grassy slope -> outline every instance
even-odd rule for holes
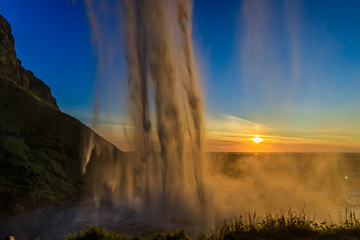
[[[135,236],[130,236],[113,232],[109,232],[102,228],[94,227],[88,227],[82,231],[68,235],[62,240],[181,240],[226,240],[255,239],[259,240],[268,239],[291,239],[295,240],[330,239],[360,239],[360,219],[356,218],[352,212],[347,211],[345,216],[339,223],[335,224],[330,221],[328,222],[317,223],[311,220],[303,213],[299,215],[294,212],[289,211],[287,215],[283,215],[273,216],[269,214],[264,218],[258,218],[254,215],[246,218],[240,217],[225,221],[213,230],[208,233],[202,232],[199,234],[191,237],[182,230],[178,230],[174,232],[162,233],[158,233],[151,236],[144,237],[139,235]]]
[[[78,191],[81,183],[81,179],[79,155],[79,132],[87,128],[77,120],[59,111],[53,106],[41,100],[33,93],[20,87],[4,76],[0,76],[0,200],[0,212],[18,211],[25,208],[57,202],[74,197]]]

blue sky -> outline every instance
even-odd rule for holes
[[[336,151],[360,151],[360,35],[360,1],[341,1],[329,0],[325,1],[267,0],[231,0],[223,1],[195,0],[193,12],[193,40],[197,62],[202,78],[206,109],[206,117],[210,148],[237,151],[250,151],[263,150],[246,143],[250,135],[259,134],[268,139],[268,148],[265,141],[261,145],[264,150],[314,151],[316,149],[323,151],[337,147]],[[77,1],[73,6],[71,1],[61,0],[45,1],[12,0],[0,2],[0,12],[11,24],[16,43],[17,54],[24,66],[49,85],[62,110],[90,125],[97,94],[108,99],[104,102],[112,102],[111,106],[105,107],[109,116],[124,114],[125,76],[124,61],[121,46],[121,35],[111,38],[119,48],[113,50],[114,59],[106,72],[98,73],[98,50],[91,37],[91,28],[83,1]],[[110,87],[98,81],[99,77],[116,78],[118,82],[110,81]],[[121,90],[114,91],[113,84],[118,84]],[[106,135],[111,130],[98,129]],[[104,36],[112,32],[104,29]],[[107,137],[116,142],[116,136]]]

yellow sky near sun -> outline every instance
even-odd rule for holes
[[[216,115],[218,116],[207,117],[205,139],[205,151],[218,152],[360,152],[360,143],[359,139],[350,136],[346,134],[340,134],[343,129],[321,129],[293,132],[286,132],[268,127],[262,124],[254,122],[233,116],[227,115]],[[129,151],[131,148],[126,137],[131,133],[132,126],[128,125],[114,124],[97,124],[94,130],[124,151]],[[259,143],[254,143],[253,139],[257,136],[264,140]],[[158,140],[154,137],[155,145]],[[154,129],[154,136],[156,136],[156,129]]]
[[[210,124],[207,125],[206,140],[206,149],[209,151],[220,151],[259,152],[360,152],[360,139],[352,137],[345,133],[340,134],[343,129],[318,129],[294,132],[288,132],[284,134],[284,130],[274,129],[258,123],[227,115],[222,115],[214,120],[210,120]],[[254,143],[253,138],[258,136],[264,140],[259,143]]]

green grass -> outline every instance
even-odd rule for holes
[[[182,240],[193,239],[182,230],[178,230],[174,232],[162,233],[157,233],[152,236],[148,237],[140,236],[142,235],[131,236],[110,231],[106,231],[104,228],[92,226],[84,228],[84,231],[80,231],[76,233],[67,236],[62,240],[143,240],[147,239],[160,240],[177,240],[184,239]]]
[[[79,148],[79,143],[81,131],[90,130],[77,120],[61,112],[49,103],[41,100],[31,92],[22,88],[5,77],[0,75],[0,200],[0,212],[7,212],[20,211],[27,208],[47,205],[60,202],[66,199],[74,198],[79,191],[82,181]]]
[[[80,143],[82,134],[93,131],[76,119],[60,111],[57,107],[46,101],[41,99],[31,91],[23,88],[4,75],[0,74],[0,214],[4,214],[21,211],[28,208],[44,206],[76,198],[81,191],[85,191],[84,177],[81,172],[81,148]],[[97,141],[111,145],[106,141],[97,135]],[[121,152],[113,146],[114,152]]]
[[[199,235],[189,236],[184,230],[178,230],[174,232],[162,233],[157,233],[151,236],[144,236],[138,235],[134,236],[130,236],[118,233],[107,231],[103,228],[92,226],[87,227],[82,231],[67,235],[63,240],[154,240],[168,240],[183,239],[206,240],[226,240],[249,239],[360,239],[360,219],[356,217],[354,213],[350,211],[346,211],[343,219],[340,219],[339,223],[334,223],[331,221],[316,222],[307,217],[304,211],[299,214],[290,210],[287,214],[276,215],[268,214],[262,218],[255,215],[242,216],[223,221],[218,227],[206,233],[202,231]]]

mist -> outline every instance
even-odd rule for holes
[[[196,222],[200,229],[212,226],[223,219],[239,214],[255,212],[262,216],[269,212],[306,209],[309,214],[320,220],[331,215],[337,215],[347,207],[354,207],[354,201],[349,199],[349,194],[356,195],[352,189],[358,184],[358,180],[351,172],[351,157],[340,154],[240,154],[236,155],[221,153],[204,155],[203,122],[204,115],[202,107],[203,101],[191,44],[191,2],[159,1],[148,3],[140,1],[125,1],[123,5],[114,6],[104,0],[102,9],[95,9],[94,5],[88,4],[91,20],[101,26],[101,18],[92,18],[112,11],[116,12],[125,11],[120,17],[116,18],[120,33],[124,38],[124,55],[126,60],[127,112],[132,127],[125,129],[129,144],[134,151],[127,159],[117,159],[113,163],[124,162],[117,174],[107,174],[116,170],[116,165],[96,169],[95,175],[100,179],[104,176],[101,185],[111,189],[111,193],[127,199],[127,208],[135,207],[143,219],[162,219],[161,225],[173,224],[175,219],[181,219],[187,222]],[[276,56],[263,42],[269,32],[267,25],[271,17],[266,1],[244,1],[242,11],[245,27],[242,57],[242,68],[244,73],[255,75],[253,84],[263,85],[268,91],[268,97],[272,99],[279,94],[276,90],[281,64],[277,65]],[[288,91],[285,98],[290,101],[296,94],[301,68],[299,42],[300,26],[299,5],[285,2],[283,6],[287,25],[291,59],[289,73]],[[107,40],[95,28],[93,34],[97,44]],[[242,123],[263,131],[267,128],[242,119]],[[97,190],[93,192],[96,199],[107,198],[107,194],[103,195]],[[247,137],[251,132],[243,132]],[[112,46],[109,42],[106,47]]]
[[[355,129],[358,125],[358,116],[355,112],[349,121],[342,114],[324,115],[319,104],[325,84],[311,82],[315,77],[324,78],[330,74],[319,71],[306,71],[313,62],[303,51],[302,1],[279,1],[280,17],[273,12],[275,1],[242,0],[238,18],[241,29],[235,48],[237,71],[236,81],[240,80],[240,90],[232,79],[220,79],[215,93],[220,95],[224,84],[237,94],[232,96],[222,93],[229,108],[225,107],[212,118],[205,107],[207,98],[199,71],[193,34],[193,0],[104,0],[98,1],[84,0],[91,36],[90,36],[97,65],[94,104],[90,126],[100,134],[84,130],[80,140],[82,187],[79,197],[56,205],[26,211],[9,220],[5,229],[33,237],[39,236],[46,239],[58,238],[92,224],[112,230],[133,235],[140,234],[148,235],[158,231],[184,229],[192,234],[213,229],[225,219],[256,214],[259,219],[269,213],[280,214],[292,211],[303,213],[316,222],[327,220],[338,222],[347,209],[360,215],[360,154],[340,152],[359,152]],[[284,52],[277,51],[278,29],[286,36]],[[251,140],[255,136],[261,137],[259,144]],[[321,54],[315,58],[320,61],[327,56]],[[304,78],[310,84],[304,87]],[[280,20],[280,27],[274,27]],[[298,109],[302,101],[306,103]]]

